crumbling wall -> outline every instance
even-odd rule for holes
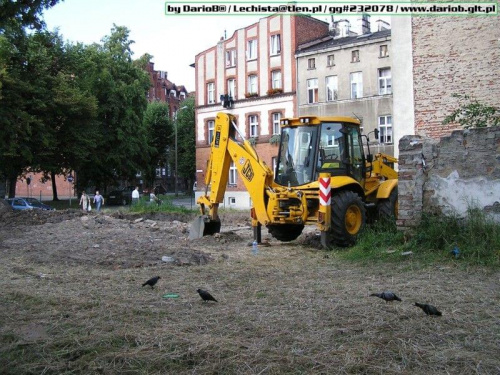
[[[444,137],[439,141],[415,135],[402,137],[399,144],[400,151],[399,160],[399,204],[398,227],[402,229],[413,227],[418,223],[423,212],[441,213],[447,215],[455,215],[464,216],[469,207],[478,207],[493,217],[496,221],[500,222],[500,127],[486,128],[454,131],[450,136]]]

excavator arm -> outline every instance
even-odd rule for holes
[[[200,206],[201,215],[192,225],[190,238],[200,238],[204,235],[220,232],[220,219],[218,213],[219,204],[223,201],[227,185],[231,160],[233,162],[252,200],[253,208],[257,221],[262,224],[266,224],[270,220],[266,211],[266,190],[271,189],[273,177],[272,171],[259,157],[250,143],[239,131],[232,115],[220,112],[216,117],[214,129],[214,135],[211,145],[210,159],[208,161],[205,182],[206,187],[205,194],[200,197],[197,202]],[[237,133],[244,142],[240,143],[236,139]]]

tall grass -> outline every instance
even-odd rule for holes
[[[472,207],[468,209],[465,217],[424,214],[419,225],[410,232],[406,233],[398,231],[394,223],[378,222],[366,229],[359,239],[357,244],[346,252],[340,252],[340,256],[345,259],[366,261],[381,260],[401,260],[401,252],[411,251],[414,257],[429,261],[455,260],[464,261],[468,263],[495,266],[500,266],[500,224],[496,223],[484,214],[480,209]],[[449,253],[457,246],[460,252],[458,259]]]
[[[141,199],[137,204],[134,204],[129,207],[130,212],[139,213],[169,212],[188,213],[194,212],[193,211],[184,207],[174,205],[173,202],[172,197],[164,195],[158,196],[161,201],[161,204],[157,204],[156,202],[151,202],[145,199]]]

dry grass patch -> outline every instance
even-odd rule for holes
[[[186,243],[182,234],[169,229],[158,232],[128,224],[120,229],[127,238],[119,255],[135,257],[140,235],[154,233],[151,247],[144,254],[154,260],[174,248],[208,253],[214,260],[205,265],[181,267],[158,262],[136,268],[104,266],[86,261],[80,263],[69,255],[89,251],[81,238],[82,245],[51,246],[51,236],[38,232],[39,242],[28,248],[21,248],[23,232],[27,241],[32,237],[24,230],[12,235],[3,231],[0,291],[0,365],[5,373],[107,373],[179,374],[206,373],[234,374],[325,373],[499,373],[500,301],[498,271],[479,268],[463,269],[451,265],[423,267],[411,260],[402,265],[361,266],[340,260],[325,252],[302,246],[271,241],[271,247],[260,247],[258,256],[253,256],[247,244],[252,234],[245,223],[235,223],[231,233],[223,233],[220,239],[206,238],[194,243]],[[100,248],[110,252],[117,243],[114,224],[92,228],[93,235],[101,237]],[[443,317],[428,317],[419,308],[412,306],[415,301],[435,304],[443,313]],[[392,289],[404,302],[387,303],[368,294]],[[196,292],[197,287],[210,291],[220,303],[204,303]],[[140,286],[144,281],[157,274],[162,277],[154,289]],[[72,226],[71,221],[51,228],[52,233],[66,234]],[[169,292],[180,294],[178,299],[164,299],[163,295]],[[154,239],[161,232],[163,243],[159,246]],[[50,262],[44,262],[44,254],[50,257]]]

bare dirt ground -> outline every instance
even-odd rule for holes
[[[90,215],[74,210],[52,212],[2,212],[0,218],[0,372],[10,374],[91,373],[116,374],[198,374],[359,373],[500,374],[500,273],[496,270],[462,267],[458,264],[424,266],[408,258],[399,264],[362,266],[340,260],[335,253],[318,250],[313,230],[303,234],[296,242],[284,243],[270,239],[269,246],[260,245],[258,255],[251,254],[251,228],[247,213],[224,213],[222,234],[195,241],[187,241],[190,215],[132,216],[120,213]],[[443,317],[427,317],[413,302],[433,303],[443,312]],[[404,301],[387,303],[368,294],[386,290],[395,291]],[[197,287],[210,291],[219,303],[203,303],[196,292]],[[143,282],[155,275],[162,276],[155,288],[141,287]],[[169,293],[176,293],[179,298],[164,298]]]

